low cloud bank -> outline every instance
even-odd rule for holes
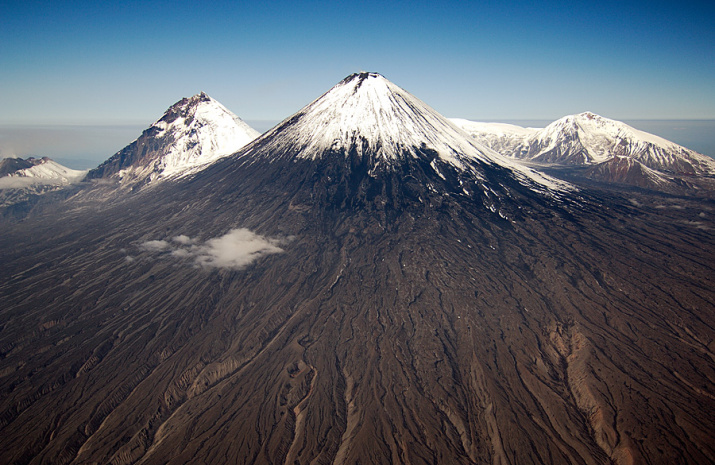
[[[278,253],[285,251],[278,246],[284,241],[277,239],[273,239],[258,235],[245,228],[239,228],[230,231],[222,236],[210,239],[202,243],[185,235],[174,236],[171,241],[161,240],[153,240],[142,243],[140,247],[145,250],[152,252],[169,252],[171,256],[184,259],[193,259],[194,264],[203,268],[241,269],[266,255]]]

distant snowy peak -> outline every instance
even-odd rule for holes
[[[715,174],[715,161],[708,157],[652,134],[635,129],[624,123],[605,118],[590,112],[565,117],[546,127],[535,139],[540,150],[536,153],[530,153],[530,158],[535,160],[552,161],[557,160],[559,153],[570,156],[558,147],[569,147],[572,155],[580,156],[586,164],[603,162],[615,156],[631,157],[652,169],[680,174]]]
[[[170,107],[161,118],[144,131],[140,137],[90,173],[90,178],[118,178],[121,184],[144,184],[159,180],[180,178],[198,171],[218,160],[237,151],[257,137],[259,133],[252,128],[218,102],[202,92],[190,98],[185,98]]]
[[[0,163],[0,172],[6,173],[0,179],[0,189],[19,189],[28,187],[49,186],[64,186],[81,181],[87,173],[87,170],[74,170],[66,167],[46,157],[40,158],[35,158],[31,157],[24,160],[20,158],[11,158],[3,159]]]
[[[251,156],[254,148],[260,146],[262,153],[281,154],[298,158],[318,159],[331,156],[356,156],[361,159],[367,156],[373,170],[397,165],[402,160],[422,158],[426,152],[434,154],[442,161],[463,170],[471,170],[475,162],[507,167],[522,181],[535,182],[550,189],[559,189],[566,185],[508,160],[480,144],[446,118],[420,100],[377,73],[360,72],[348,76],[320,97],[264,135],[253,147],[243,152],[243,156]]]
[[[624,123],[602,117],[590,112],[585,112],[580,114],[563,117],[542,129],[522,128],[515,126],[492,123],[477,123],[464,120],[452,120],[479,141],[505,156],[537,162],[574,165],[603,163],[615,156],[631,157],[651,169],[678,174],[715,174],[715,161],[711,158],[654,135],[633,128]]]

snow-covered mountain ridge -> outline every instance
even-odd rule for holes
[[[26,159],[18,158],[6,158],[0,160],[0,207],[4,207],[28,200],[37,195],[58,190],[81,181],[87,174],[87,170],[74,170],[66,167],[46,157],[40,158],[30,157]]]
[[[141,185],[160,180],[180,178],[199,171],[219,159],[235,152],[256,138],[260,134],[218,102],[202,92],[190,98],[185,98],[170,107],[160,119],[154,123],[136,140],[113,156],[90,173],[89,178],[109,178],[116,179],[123,185]]]
[[[0,178],[0,189],[18,189],[35,186],[62,186],[81,181],[89,170],[74,170],[66,167],[46,157],[40,158],[35,158],[31,157],[25,160],[17,158],[8,158],[1,161],[2,165],[14,165],[19,169],[3,170],[8,173]]]
[[[623,156],[635,159],[650,169],[681,175],[694,175],[715,174],[715,160],[699,153],[652,134],[638,130],[624,123],[599,116],[590,112],[563,117],[542,129],[528,128],[497,123],[480,123],[459,119],[452,119],[452,121],[478,140],[504,156],[545,163],[580,165],[596,164],[604,162],[616,156]]]

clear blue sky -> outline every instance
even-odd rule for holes
[[[447,116],[479,120],[512,119],[551,119],[588,110],[616,119],[715,119],[715,2],[606,1],[590,2],[412,1],[322,2],[314,1],[250,2],[146,1],[138,2],[0,1],[0,124],[116,124],[123,123],[150,124],[178,99],[205,91],[246,120],[279,120],[292,114],[350,73],[361,70],[378,71]]]

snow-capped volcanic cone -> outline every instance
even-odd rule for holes
[[[567,116],[556,121],[542,129],[538,129],[491,123],[476,123],[464,120],[451,120],[470,134],[504,156],[545,163],[578,165],[602,163],[615,156],[624,156],[632,158],[652,169],[680,175],[702,175],[715,174],[715,161],[711,158],[649,133],[635,129],[624,123],[602,117],[590,112]]]
[[[291,153],[300,158],[319,158],[338,153],[345,155],[354,151],[360,158],[364,154],[375,167],[397,163],[406,158],[421,158],[426,150],[434,151],[439,158],[458,167],[466,169],[465,159],[474,159],[486,162],[490,161],[490,155],[482,147],[465,137],[463,133],[447,120],[421,101],[378,74],[372,73],[361,73],[349,76],[266,135],[266,139],[273,140],[264,146],[274,152]]]
[[[88,179],[107,178],[118,180],[122,186],[142,185],[153,181],[178,178],[197,172],[219,159],[235,152],[257,137],[259,133],[253,129],[218,102],[202,92],[190,98],[184,98],[169,108],[161,118],[142,133],[140,137],[89,173]]]
[[[445,180],[449,170],[460,186],[467,182],[486,181],[492,171],[504,173],[526,186],[542,191],[552,193],[570,189],[569,185],[531,170],[503,157],[480,144],[446,118],[414,96],[376,73],[357,73],[347,77],[326,93],[268,132],[250,148],[242,152],[241,156],[257,159],[268,156],[273,159],[347,160],[355,168],[359,165],[374,177],[379,173],[400,171],[416,161],[425,170]],[[470,193],[465,186],[464,193]]]

